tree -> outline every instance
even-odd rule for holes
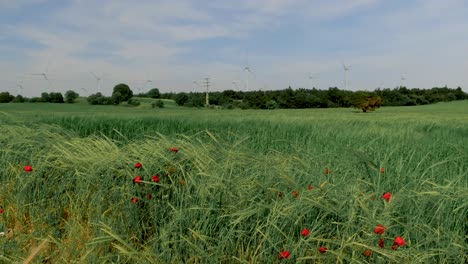
[[[160,92],[158,88],[154,88],[150,90],[149,90],[147,94],[148,97],[157,99],[160,98]]]
[[[49,93],[45,92],[41,93],[41,98],[42,102],[50,102],[50,97]]]
[[[64,99],[62,94],[60,93],[55,93],[53,92],[49,94],[50,102],[53,103],[64,103]]]
[[[6,103],[11,102],[14,98],[15,97],[8,92],[1,92],[0,95],[0,103]]]
[[[360,109],[364,112],[371,111],[375,110],[375,109],[380,107],[382,103],[382,101],[381,97],[367,93],[359,93],[359,92],[355,94],[355,97],[353,101],[353,107]]]
[[[187,94],[182,92],[183,93],[178,93],[175,98],[175,102],[179,105],[181,106],[185,104],[189,99],[188,95]]]
[[[121,102],[124,101],[124,96],[118,91],[113,93],[111,99],[113,104],[117,105]]]
[[[120,96],[116,96],[115,98],[119,100],[122,100],[117,103],[117,104],[123,101],[128,101],[132,96],[133,98],[133,93],[129,86],[126,84],[122,83],[117,85],[113,88],[113,92],[112,96],[114,99],[114,94],[116,93],[120,93]]]
[[[78,98],[79,96],[79,94],[71,90],[68,90],[65,94],[65,102],[68,103],[74,103],[74,100]]]
[[[25,102],[25,98],[21,95],[18,94],[12,101],[14,103],[23,103]]]

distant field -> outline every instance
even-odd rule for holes
[[[468,100],[415,107],[384,107],[366,115],[354,109],[255,110],[218,110],[183,108],[165,100],[165,109],[151,108],[149,99],[143,99],[140,107],[94,106],[83,104],[0,104],[0,209],[0,232],[6,232],[1,238],[0,260],[7,262],[23,261],[42,241],[47,240],[34,259],[38,262],[76,263],[276,263],[281,251],[288,250],[291,255],[286,263],[465,263],[468,247]],[[395,236],[404,237],[405,245],[391,250]],[[387,228],[382,235],[373,233],[377,223]],[[384,191],[393,194],[389,202],[381,198]],[[143,183],[132,183],[136,175],[142,176]],[[32,165],[33,172],[23,172],[24,165]],[[311,232],[307,237],[300,236],[305,227]],[[132,166],[140,161],[144,166],[138,170]],[[158,174],[160,181],[155,183],[150,176]],[[318,247],[327,247],[327,253],[318,252]],[[179,152],[170,152],[170,147],[177,147]],[[384,248],[379,247],[379,238],[385,243]],[[361,255],[369,249],[370,256]]]

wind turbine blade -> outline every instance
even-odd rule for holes
[[[90,74],[97,80],[101,79],[96,75],[96,74],[91,71],[90,70]]]

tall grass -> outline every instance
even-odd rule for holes
[[[468,218],[468,161],[465,132],[467,120],[458,116],[459,106],[455,104],[444,110],[445,105],[418,108],[424,115],[411,108],[385,108],[370,115],[357,114],[345,109],[265,112],[247,111],[248,115],[237,117],[234,112],[215,112],[203,110],[191,112],[129,110],[116,114],[97,113],[93,116],[68,109],[62,113],[45,114],[37,111],[0,109],[4,113],[0,130],[0,181],[1,231],[5,232],[0,250],[3,261],[15,262],[26,260],[35,253],[33,261],[60,263],[276,263],[280,251],[289,250],[292,256],[283,262],[312,263],[460,263],[466,262]],[[394,236],[402,236],[408,244],[393,251],[391,247]],[[388,228],[382,237],[372,232],[377,223]],[[393,193],[390,203],[380,198],[383,192]],[[299,234],[304,227],[310,229],[310,235],[304,238]],[[143,183],[135,184],[131,181],[137,174],[143,178]],[[47,244],[37,253],[33,249],[47,239]],[[31,164],[34,172],[23,172],[22,167]],[[151,182],[151,175],[160,175],[160,183]],[[328,247],[326,254],[316,251],[319,246]],[[134,162],[141,162],[144,166],[140,170],[133,167]],[[373,251],[370,257],[361,256],[366,249]],[[385,249],[378,246],[379,237],[385,241]],[[168,150],[174,146],[180,148],[177,154]],[[132,197],[138,198],[138,203],[131,203]],[[299,194],[296,199],[292,194],[293,190]],[[323,173],[327,167],[331,174]]]

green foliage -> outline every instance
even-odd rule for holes
[[[160,93],[158,88],[153,88],[149,90],[147,94],[148,97],[156,99],[160,98]]]
[[[128,101],[132,96],[133,98],[133,93],[129,86],[126,84],[121,83],[121,84],[116,85],[113,89],[112,98],[114,99],[114,103],[117,104],[121,103],[119,102]]]
[[[341,90],[336,87],[331,87],[327,90],[307,89],[302,88],[296,89],[288,88],[283,90],[267,91],[253,91],[247,92],[228,90],[221,92],[213,92],[209,93],[210,105],[218,105],[224,108],[228,105],[245,109],[249,108],[258,109],[267,109],[267,102],[273,100],[277,102],[279,108],[287,109],[302,108],[325,108],[348,107],[353,106],[353,100],[359,92]],[[459,87],[455,89],[445,87],[441,88],[423,89],[400,87],[393,89],[378,89],[368,94],[382,99],[382,106],[408,106],[430,104],[440,102],[444,102],[467,99],[468,95]],[[204,106],[204,93],[169,93],[165,94],[161,94],[161,98],[170,98],[175,100],[181,102],[180,106],[197,107]]]
[[[115,104],[116,100],[115,101],[114,97],[107,97],[98,92],[98,93],[88,96],[87,100],[89,104],[94,105],[110,105]]]
[[[62,94],[57,92],[58,93],[53,92],[49,94],[49,102],[54,103],[64,103],[64,99]]]
[[[189,100],[189,96],[185,93],[178,93],[174,100],[175,100],[176,103],[181,106],[187,104],[185,103]]]
[[[0,92],[0,103],[6,103],[11,102],[14,98],[15,97],[8,92]]]
[[[72,90],[68,90],[65,94],[65,102],[68,103],[74,103],[75,99],[77,99],[79,96],[79,94]]]
[[[152,108],[164,108],[164,102],[162,100],[158,100],[156,101],[151,103]]]
[[[279,107],[276,101],[275,100],[271,100],[266,103],[266,108],[269,109],[277,109]]]
[[[41,95],[41,101],[44,102],[51,102],[50,96],[49,93],[45,92],[42,92]]]
[[[27,100],[21,95],[18,95],[11,101],[14,103],[23,103]]]
[[[139,100],[138,99],[130,98],[128,101],[128,105],[135,106],[140,106],[141,104]]]

